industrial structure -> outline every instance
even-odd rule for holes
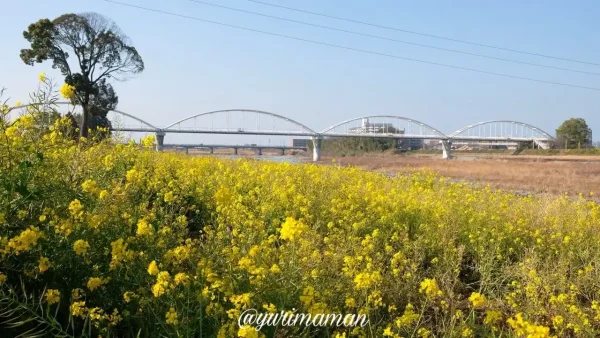
[[[397,134],[406,134],[406,130],[403,128],[398,128],[392,123],[376,123],[370,122],[369,118],[361,118],[361,126],[352,128],[349,129],[349,133],[358,135],[369,134],[388,134],[392,135]],[[422,149],[424,144],[423,139],[396,139],[396,147],[399,149],[414,150],[418,149]]]

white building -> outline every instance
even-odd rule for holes
[[[404,129],[397,130],[392,123],[371,123],[368,118],[363,118],[361,122],[361,127],[358,127],[349,129],[349,133],[358,134],[381,133],[387,133],[402,134],[404,133]]]

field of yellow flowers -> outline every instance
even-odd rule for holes
[[[229,160],[153,152],[151,139],[128,145],[76,140],[69,136],[69,120],[61,119],[42,131],[33,112],[13,122],[0,118],[0,331],[11,337],[26,332],[68,337],[357,337],[594,337],[600,333],[600,236],[600,205],[582,199],[521,197],[488,189],[478,190],[425,173],[393,177],[351,168],[282,164],[248,160]],[[368,326],[351,328],[264,327],[260,332],[237,324],[238,315],[249,307],[268,312],[296,310],[308,313],[361,313],[369,316]]]

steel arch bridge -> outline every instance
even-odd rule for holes
[[[542,148],[548,148],[551,142],[555,140],[553,136],[539,128],[527,123],[508,120],[500,120],[480,122],[468,125],[449,134],[445,134],[428,124],[411,118],[392,115],[374,115],[355,118],[340,122],[318,132],[302,123],[279,114],[260,110],[244,109],[227,109],[195,114],[162,127],[157,127],[153,124],[137,116],[118,110],[111,110],[107,116],[112,125],[111,130],[115,131],[155,133],[157,138],[157,150],[162,150],[165,135],[171,133],[207,134],[263,135],[309,137],[313,140],[313,160],[320,160],[321,139],[328,138],[361,137],[376,138],[389,138],[401,140],[439,140],[442,145],[444,159],[450,157],[451,145],[455,144],[484,143],[482,144],[532,142]],[[16,119],[18,111],[34,106],[30,104],[14,107],[9,112],[9,118]],[[76,108],[67,102],[59,102],[55,104]]]
[[[177,121],[165,127],[162,131],[172,133],[198,133],[221,134],[273,135],[294,136],[311,136],[317,134],[315,131],[299,122],[281,115],[265,111],[245,109],[232,109],[228,110],[220,110],[197,114]],[[193,126],[185,126],[193,121]],[[215,128],[215,119],[218,125]],[[223,120],[225,121],[225,125],[222,125]]]

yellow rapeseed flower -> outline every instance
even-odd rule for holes
[[[108,282],[108,279],[105,279],[97,277],[92,277],[88,279],[87,286],[90,291],[93,291],[98,288],[104,285]]]
[[[169,203],[173,201],[174,201],[175,198],[173,193],[174,192],[170,191],[165,194],[163,199],[164,199],[165,202]]]
[[[360,273],[355,276],[354,281],[355,285],[357,289],[367,289],[376,284],[381,280],[381,276],[378,272],[374,272],[370,273],[364,272],[365,273]]]
[[[249,325],[244,325],[239,328],[237,335],[238,337],[249,338],[258,338],[258,331],[253,327]]]
[[[74,199],[69,205],[69,210],[72,216],[77,217],[81,217],[83,213],[83,206],[79,200],[78,199]]]
[[[77,302],[73,302],[70,308],[71,314],[75,317],[79,317],[84,318],[87,312],[87,310],[85,306],[86,302],[84,301],[75,301]]]
[[[156,283],[152,288],[152,292],[154,296],[155,297],[159,297],[163,295],[167,290],[168,283],[166,286],[165,283]]]
[[[46,302],[50,305],[51,305],[60,301],[60,291],[55,289],[47,289],[46,292],[45,296]]]
[[[149,265],[147,271],[150,275],[157,275],[160,271],[156,262],[156,261],[153,260]]]
[[[103,310],[97,307],[96,307],[89,309],[88,314],[89,318],[94,321],[99,321],[102,319],[104,312]]]
[[[176,286],[182,284],[187,286],[188,285],[190,281],[190,276],[185,273],[177,273],[174,277],[173,279],[174,283]]]
[[[130,250],[127,249],[127,243],[124,243],[123,237],[111,242],[111,261],[109,266],[111,270],[115,269],[117,267],[124,261],[132,258],[133,254]]]
[[[94,194],[98,189],[96,180],[89,179],[82,183],[82,190],[85,192]]]
[[[60,94],[66,99],[72,99],[75,95],[75,87],[65,83],[60,89]]]
[[[292,241],[300,235],[304,231],[307,229],[307,226],[291,217],[288,217],[282,225],[280,232],[280,238]]]
[[[159,297],[164,294],[166,293],[169,283],[171,279],[170,274],[166,271],[162,271],[158,273],[157,277],[157,281],[153,287],[152,288],[152,292],[155,297]]]
[[[483,295],[477,292],[473,292],[469,298],[469,300],[475,309],[476,308],[483,306],[486,302],[486,297]]]
[[[308,287],[304,288],[302,296],[300,296],[300,300],[307,306],[311,305],[313,303],[315,296],[315,291],[313,287],[311,286],[306,286]]]
[[[130,302],[132,297],[135,297],[135,293],[130,291],[128,291],[123,294],[123,298],[126,303],[128,303]]]
[[[71,298],[72,296],[73,300],[78,300],[80,299],[85,295],[85,291],[84,290],[80,288],[75,288],[77,289],[73,289],[71,293]]]
[[[74,242],[73,247],[74,250],[77,255],[84,256],[86,255],[90,247],[89,243],[85,240],[81,240],[81,239]]]
[[[500,311],[494,310],[489,310],[485,312],[485,315],[484,324],[489,325],[494,325],[500,321],[502,320],[502,314]]]
[[[178,323],[178,315],[174,308],[172,306],[168,312],[167,312],[165,316],[166,320],[166,323],[172,325],[177,325]]]
[[[40,273],[42,273],[48,270],[50,266],[50,263],[48,258],[46,257],[40,257],[38,266]]]
[[[141,143],[143,147],[149,148],[153,146],[156,142],[156,138],[155,135],[150,135],[141,139]]]
[[[100,190],[99,197],[97,197],[101,200],[105,199],[108,195],[109,194],[107,190],[102,190],[101,192]]]
[[[461,334],[461,337],[468,338],[470,338],[474,336],[474,333],[472,329],[467,327],[467,328],[464,329]]]
[[[17,236],[10,239],[8,243],[8,248],[13,250],[17,255],[23,252],[27,252],[33,247],[37,245],[37,241],[42,235],[38,228],[31,226],[29,228],[23,231]]]
[[[522,313],[518,313],[512,318],[508,318],[507,322],[518,336],[527,336],[527,338],[549,338],[549,328],[544,326],[538,325],[531,323],[524,319]]]
[[[169,272],[165,271],[162,271],[158,273],[157,277],[157,281],[160,282],[168,283],[171,279]]]
[[[439,290],[437,283],[435,279],[431,279],[427,278],[421,282],[419,292],[424,293],[428,298],[437,296],[441,296],[442,294],[441,290]]]
[[[271,303],[267,304],[263,304],[263,308],[269,312],[270,313],[276,313],[277,311],[277,309],[275,305]]]
[[[132,169],[126,172],[126,178],[128,182],[132,182],[133,183],[139,181],[141,178],[141,174],[138,170],[134,169]]]
[[[137,224],[137,228],[136,233],[137,236],[141,236],[152,235],[153,233],[153,229],[152,225],[148,223],[145,219],[140,219]]]
[[[269,270],[270,271],[275,274],[280,273],[281,271],[280,267],[276,264],[273,264]]]

